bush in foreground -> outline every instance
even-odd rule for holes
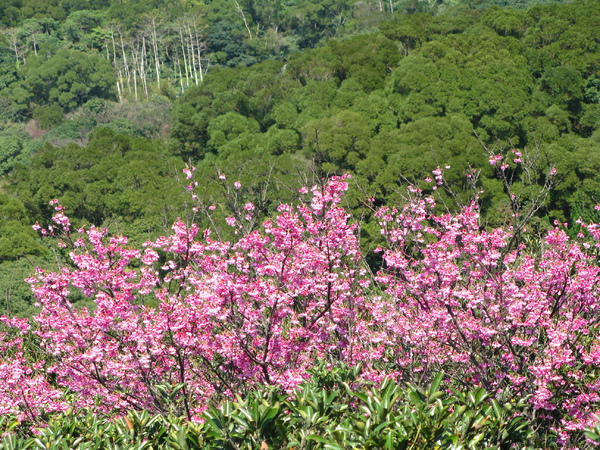
[[[4,448],[88,448],[93,449],[130,448],[165,448],[182,449],[205,448],[238,449],[281,449],[285,448],[314,449],[318,448],[341,449],[351,448],[378,449],[438,448],[443,449],[507,449],[515,445],[525,449],[531,437],[523,413],[527,403],[501,404],[494,400],[481,387],[465,393],[441,390],[442,376],[438,376],[424,389],[411,385],[400,385],[386,378],[378,385],[370,384],[352,388],[359,371],[338,367],[332,370],[320,366],[311,380],[302,383],[290,396],[271,387],[258,386],[245,397],[223,403],[217,407],[211,407],[202,414],[203,423],[195,424],[171,416],[151,415],[147,412],[129,412],[126,416],[112,420],[97,417],[93,412],[66,413],[53,418],[38,436],[26,431],[19,433],[14,431],[5,439]],[[9,418],[4,418],[5,426],[10,427]]]

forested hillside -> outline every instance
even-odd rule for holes
[[[163,232],[176,217],[196,215],[203,225],[217,224],[249,200],[259,206],[253,227],[271,213],[274,204],[294,198],[295,188],[310,179],[349,172],[355,175],[347,200],[357,218],[363,220],[364,247],[368,255],[378,239],[364,199],[370,197],[377,204],[399,201],[406,181],[416,182],[427,192],[434,192],[427,178],[439,167],[449,185],[435,193],[450,209],[465,202],[478,192],[488,226],[511,224],[511,214],[533,215],[532,230],[544,231],[555,220],[572,224],[580,217],[596,219],[595,205],[600,202],[599,168],[600,160],[600,1],[570,3],[308,0],[267,2],[225,0],[164,2],[60,1],[11,0],[0,6],[0,171],[4,174],[0,202],[1,293],[6,294],[5,311],[27,311],[31,298],[17,281],[31,264],[21,258],[41,258],[51,265],[54,258],[30,227],[33,222],[47,223],[52,213],[47,201],[57,197],[74,220],[108,227],[140,242]],[[187,165],[195,165],[203,180],[195,213],[179,173]],[[489,156],[513,151],[517,162],[501,168],[489,164]],[[239,180],[244,188],[235,192],[227,191],[218,174]],[[554,187],[548,196],[539,196],[545,184]]]

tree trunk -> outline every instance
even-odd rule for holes
[[[117,88],[118,92],[119,102],[123,102],[123,77],[121,69],[119,66],[117,59],[116,46],[114,37],[114,33],[111,29],[111,37],[113,52],[113,65],[117,73]],[[108,47],[107,50],[108,52]]]
[[[120,39],[121,45],[120,43],[123,60],[123,64],[127,83],[128,90],[130,94],[132,93],[131,86],[131,74],[127,58],[126,50],[126,46],[123,40],[123,37],[121,32],[119,32]],[[137,89],[135,89],[135,94],[137,100]],[[133,48],[132,51],[133,53]]]
[[[189,75],[187,58],[186,53],[186,45],[182,29],[180,28],[179,27],[179,31],[181,43],[181,48],[184,61],[185,72],[186,80],[186,84],[188,88],[189,86]]]
[[[145,38],[146,37],[142,36],[142,40],[140,52],[141,53],[140,60],[140,75],[142,82],[143,87],[146,98],[149,98],[148,88],[147,84],[146,67],[147,56],[146,51],[146,45]]]
[[[195,84],[197,85],[199,84],[198,80],[198,76],[195,58],[194,43],[192,34],[191,29],[191,28],[188,24],[187,29],[187,30],[189,38],[189,43],[188,48],[189,54],[191,57],[191,67],[192,67],[191,71],[193,71]]]
[[[197,56],[198,62],[198,68],[200,79],[200,81],[203,81],[203,75],[205,71],[205,69],[203,70],[202,64],[201,51],[203,48],[203,43],[200,42],[199,32],[198,31],[196,23],[194,23],[194,34],[196,45]]]
[[[243,10],[239,4],[237,0],[235,0],[236,10],[238,14],[242,19],[243,21],[248,34],[249,40],[253,40],[253,36],[248,24],[245,14]]]

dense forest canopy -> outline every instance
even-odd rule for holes
[[[510,225],[514,212],[531,213],[534,232],[546,230],[554,220],[571,224],[568,232],[576,233],[575,221],[598,219],[594,206],[600,202],[600,1],[594,0],[560,3],[539,1],[433,0],[277,0],[147,1],[7,0],[0,4],[0,249],[0,296],[7,300],[0,310],[23,314],[30,310],[31,297],[19,282],[30,261],[52,265],[56,258],[30,228],[34,222],[47,223],[52,213],[47,201],[58,197],[74,221],[108,227],[139,242],[163,233],[176,217],[196,218],[204,226],[216,226],[249,200],[259,207],[252,227],[271,214],[273,205],[295,198],[297,186],[328,175],[350,172],[355,176],[346,202],[363,224],[363,244],[368,255],[378,239],[364,198],[373,197],[375,204],[398,202],[408,180],[433,193],[433,185],[424,179],[440,168],[448,184],[435,193],[444,207],[465,203],[478,191],[486,225]],[[200,206],[194,211],[180,174],[185,165],[196,166],[198,179],[202,179]],[[525,162],[501,168],[488,163],[492,155],[512,153]],[[218,174],[242,182],[240,191],[228,190]],[[549,182],[554,188],[546,198],[538,195]],[[548,178],[555,168],[558,178]]]

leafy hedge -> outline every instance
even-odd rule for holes
[[[331,369],[322,365],[313,371],[312,378],[301,385],[290,395],[265,386],[252,390],[243,398],[209,407],[202,415],[203,423],[190,423],[181,418],[133,411],[120,418],[100,417],[89,411],[70,411],[51,418],[48,427],[32,431],[9,415],[0,418],[0,431],[6,433],[1,449],[22,449],[29,448],[62,449],[168,448],[179,449],[206,448],[237,449],[277,449],[281,448],[312,449],[324,448],[331,449],[361,448],[366,449],[418,449],[429,448],[452,449],[508,449],[517,444],[521,449],[548,437],[535,435],[522,414],[527,407],[526,401],[504,403],[491,399],[483,388],[462,392],[446,389],[442,382],[443,374],[438,375],[425,388],[410,384],[398,384],[386,378],[378,385],[354,385],[359,368],[336,367]]]

